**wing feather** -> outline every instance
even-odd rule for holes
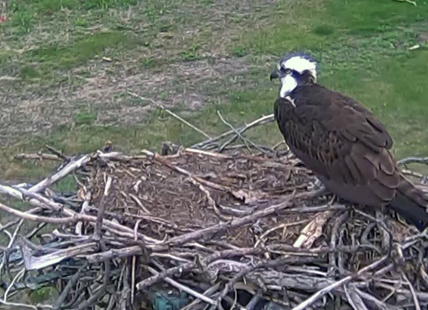
[[[399,182],[399,176],[396,163],[388,150],[394,142],[380,121],[375,118],[373,114],[356,101],[339,93],[333,92],[321,86],[315,84],[307,87],[313,87],[306,93],[302,87],[298,87],[293,93],[295,107],[284,99],[280,98],[275,102],[275,113],[279,127],[291,149],[305,164],[310,169],[327,180],[358,186],[366,186],[371,189],[373,195],[384,201],[392,199]]]
[[[370,161],[365,158],[363,154],[355,152],[351,152],[350,156],[352,160],[358,169],[362,176],[360,185],[361,184],[365,184],[370,181],[376,179],[377,171],[377,167],[370,162]]]
[[[345,155],[344,160],[346,166],[349,170],[351,174],[351,181],[348,183],[353,184],[361,184],[363,177],[363,176],[360,170],[350,156],[346,156]]]
[[[399,172],[398,165],[389,151],[393,144],[392,139],[381,122],[369,111],[356,101],[339,93],[333,92],[316,84],[297,87],[293,92],[295,106],[283,99],[278,99],[275,103],[275,114],[279,128],[293,153],[305,163],[331,191],[351,202],[373,206],[383,206],[387,205],[395,210],[415,225],[421,231],[428,226],[428,214],[425,210],[428,206],[428,195],[418,189]],[[312,87],[309,91],[305,92],[305,87]]]

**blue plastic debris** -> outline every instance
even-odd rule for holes
[[[191,301],[188,295],[184,292],[179,292],[171,291],[167,292],[163,291],[160,291],[153,293],[152,310],[178,310],[190,303]]]

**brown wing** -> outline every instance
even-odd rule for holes
[[[306,166],[332,185],[336,185],[342,192],[346,189],[356,189],[355,195],[356,199],[363,194],[378,198],[379,203],[392,200],[400,178],[396,163],[389,151],[393,143],[392,139],[380,121],[375,118],[373,114],[353,99],[315,84],[297,88],[293,93],[295,108],[283,99],[278,99],[275,104],[275,113],[278,125],[292,151],[304,162]],[[310,90],[305,91],[304,87],[310,87]]]

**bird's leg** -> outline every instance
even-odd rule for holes
[[[317,178],[315,178],[314,183],[315,186],[320,187],[318,188],[324,187],[323,183]]]
[[[324,186],[320,180],[316,177],[312,177],[312,181],[309,182],[309,186],[308,186],[310,190],[317,190],[323,188]]]
[[[313,196],[315,198],[323,196],[330,194],[330,192],[323,184],[318,178],[314,177],[313,180],[314,178],[313,182],[309,182],[309,184],[308,188],[310,191],[314,191]]]

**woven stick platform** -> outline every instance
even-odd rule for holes
[[[0,185],[0,208],[2,216],[8,214],[7,220],[1,219],[0,231],[9,238],[0,247],[0,303],[7,306],[37,309],[294,309],[428,309],[428,282],[426,254],[427,237],[391,214],[344,204],[331,195],[322,193],[311,173],[285,149],[257,146],[241,136],[248,125],[215,138],[211,138],[188,149],[166,142],[159,154],[146,150],[133,156],[111,151],[109,147],[92,153],[69,157],[49,147],[50,153],[16,155],[19,160],[54,160],[63,162],[55,173],[36,184]],[[49,304],[23,304],[18,297],[24,291],[34,291],[46,286],[55,286],[59,295]],[[77,189],[69,194],[54,191],[54,185],[65,178],[71,178]],[[412,175],[424,190],[425,177],[406,168],[405,173]],[[427,159],[409,158],[399,164],[425,163]],[[14,201],[25,201],[25,209],[15,207],[10,198]],[[270,115],[252,123],[261,124],[271,121]],[[236,145],[238,139],[244,140],[245,145]]]

